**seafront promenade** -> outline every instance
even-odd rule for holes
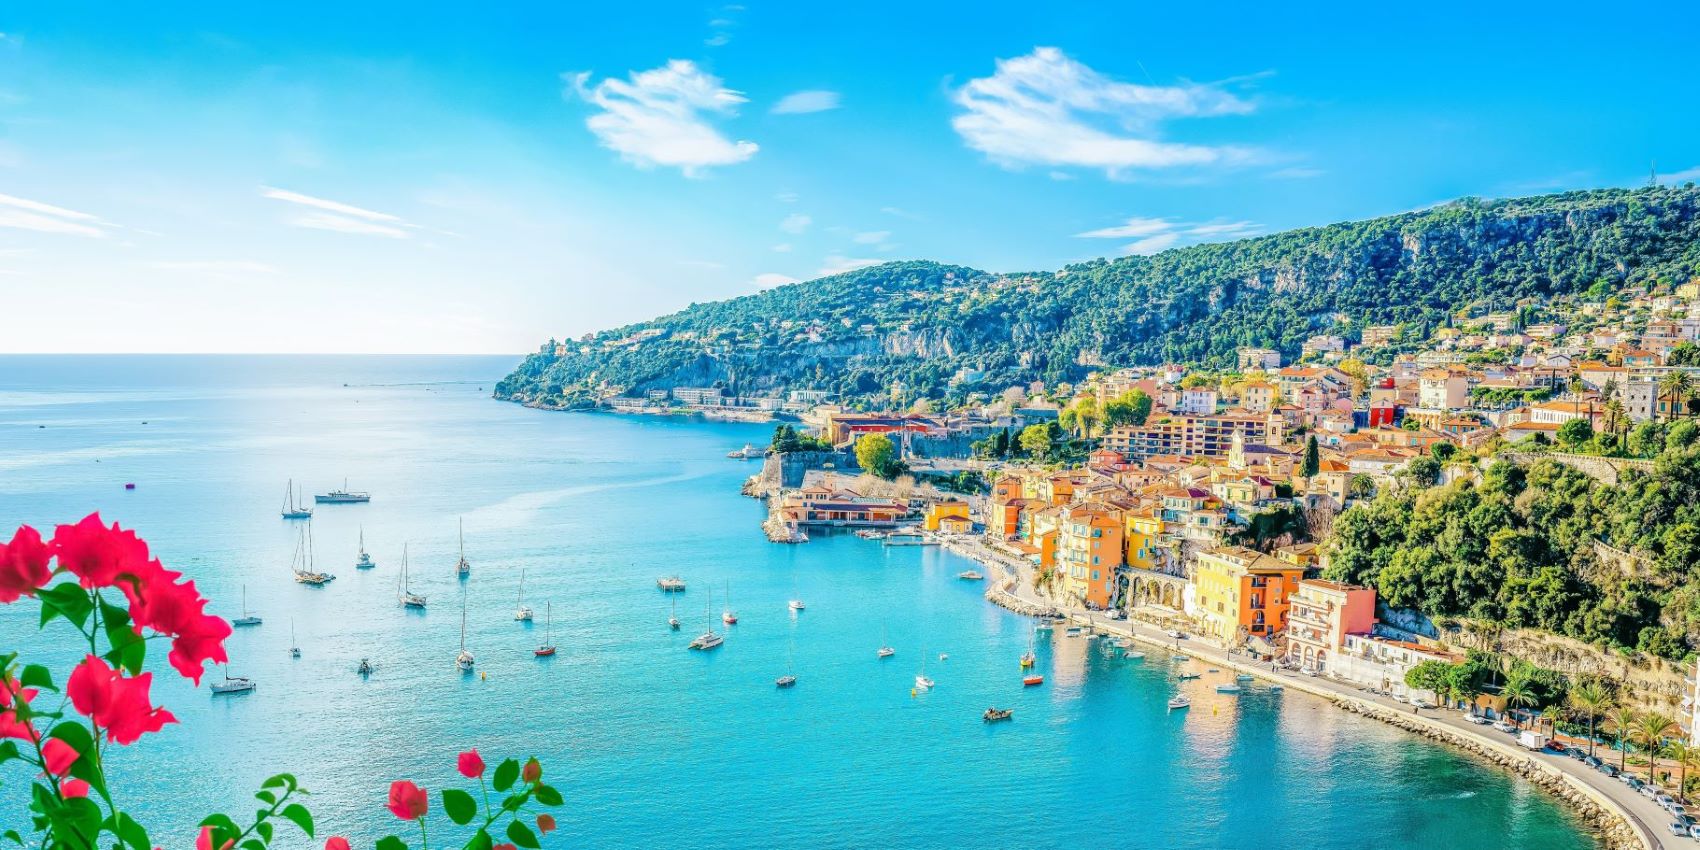
[[[1532,753],[1518,746],[1513,738],[1488,726],[1471,725],[1460,712],[1444,709],[1413,710],[1411,706],[1332,679],[1309,676],[1257,662],[1194,636],[1178,641],[1159,629],[1128,620],[1114,621],[1082,608],[1067,606],[1039,594],[1032,586],[1031,566],[975,537],[950,538],[945,547],[988,568],[988,600],[1021,613],[1055,612],[1094,632],[1127,638],[1167,652],[1178,653],[1328,700],[1340,707],[1466,750],[1529,779],[1560,798],[1601,834],[1602,845],[1613,850],[1674,850],[1696,846],[1692,839],[1672,837],[1665,826],[1673,819],[1661,808],[1623,783],[1568,757],[1549,753]]]

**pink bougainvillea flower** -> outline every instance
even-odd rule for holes
[[[556,829],[556,822],[552,815],[545,813],[537,815],[536,820],[537,829],[540,834],[546,834]]]
[[[225,663],[228,659],[222,642],[231,634],[231,626],[221,618],[205,613],[206,599],[201,597],[192,581],[177,583],[182,574],[165,569],[157,559],[143,563],[118,581],[129,602],[133,625],[139,634],[143,627],[173,638],[168,660],[180,674],[199,684],[205,662]]]
[[[325,841],[324,850],[350,850],[350,843],[346,838],[339,836],[332,836]]]
[[[516,846],[512,844],[504,843],[494,845],[493,850],[517,850]]]
[[[60,794],[63,799],[84,798],[90,794],[90,786],[85,780],[70,778],[63,781],[60,785]]]
[[[25,595],[31,595],[49,580],[51,573],[48,563],[52,554],[51,546],[43,542],[38,532],[29,526],[20,526],[9,544],[0,544],[0,603],[10,603]]]
[[[32,723],[19,719],[16,712],[16,703],[20,701],[26,704],[30,703],[38,693],[37,689],[24,688],[14,679],[0,670],[0,740],[12,738],[34,742],[40,740],[40,733]]]
[[[134,532],[121,530],[115,522],[109,529],[103,525],[97,512],[74,524],[56,526],[52,546],[60,566],[78,576],[83,587],[92,589],[114,585],[122,574],[138,574],[149,561],[147,545]]]
[[[58,776],[62,776],[66,773],[79,757],[78,751],[65,741],[58,739],[50,739],[41,748],[46,772]]]
[[[424,817],[428,810],[428,796],[426,791],[411,781],[397,780],[391,784],[387,809],[398,818],[405,820],[415,820]]]
[[[466,778],[478,778],[485,772],[486,765],[475,748],[459,754],[457,762],[458,771]]]
[[[176,719],[170,712],[152,705],[149,696],[151,672],[128,678],[94,655],[88,655],[72,672],[67,682],[66,693],[75,708],[98,726],[105,727],[109,741],[125,745],[133,743],[144,734],[159,731],[166,723],[175,723]]]
[[[523,767],[522,772],[522,779],[528,783],[533,783],[539,781],[542,775],[542,769],[538,759],[532,758],[527,761]]]

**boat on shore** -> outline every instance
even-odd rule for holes
[[[665,577],[658,578],[656,583],[659,589],[665,592],[671,593],[684,592],[686,588],[686,584],[685,580],[678,576]]]
[[[295,489],[291,478],[286,485],[286,496],[281,513],[282,518],[291,520],[308,519],[312,516],[312,509],[307,507],[303,504],[298,504]]]
[[[350,504],[370,502],[371,498],[370,493],[363,491],[350,491],[347,486],[347,478],[341,489],[335,489],[323,494],[316,494],[314,498],[316,504]]]
[[[1014,709],[1000,709],[992,707],[986,710],[982,716],[983,722],[990,723],[1011,720]]]

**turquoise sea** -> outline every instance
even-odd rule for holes
[[[300,775],[323,830],[373,840],[394,822],[382,806],[389,780],[409,777],[434,790],[452,778],[458,750],[539,756],[570,801],[551,847],[1376,848],[1481,845],[1549,850],[1598,846],[1549,796],[1479,761],[1297,694],[1254,685],[1238,699],[1213,693],[1213,676],[1182,684],[1162,652],[1141,662],[1109,658],[1092,642],[1059,634],[1039,641],[1043,687],[1022,689],[1017,663],[1032,624],[982,601],[981,587],[954,578],[968,564],[949,554],[823,534],[804,546],[769,545],[758,531],[763,508],[737,491],[755,463],[725,459],[726,451],[766,438],[768,427],[533,411],[488,398],[514,358],[256,357],[101,357],[0,357],[0,527],[74,521],[92,510],[139,531],[170,566],[190,572],[223,615],[239,615],[242,591],[264,625],[236,632],[229,645],[235,672],[260,682],[252,694],[217,698],[164,670],[154,693],[182,722],[118,754],[115,769],[158,845],[186,847],[206,811],[246,812],[260,779],[282,769]],[[319,506],[311,523],[318,565],[339,577],[321,590],[295,584],[287,571],[299,526],[278,517],[288,478],[312,494],[343,484],[373,492],[370,505]],[[741,621],[711,654],[684,649],[703,624],[710,589],[716,616],[728,587]],[[0,608],[0,648],[53,653],[35,631],[33,605]],[[0,827],[22,819],[23,775],[0,771]],[[394,599],[403,544],[427,612],[403,612]],[[683,631],[666,628],[670,600],[653,582],[675,572],[691,583],[678,602]],[[455,670],[464,598],[479,676]],[[456,519],[464,519],[471,576],[454,577]],[[558,657],[535,659],[549,602]],[[1014,722],[987,727],[978,716],[989,704],[1015,708]],[[937,690],[912,697],[910,687],[923,655]],[[522,569],[535,624],[513,620]],[[356,572],[353,562],[360,530],[379,567]],[[1178,690],[1193,696],[1190,712],[1168,714],[1164,702]],[[800,680],[792,691],[773,687],[790,663]],[[883,627],[898,655],[876,660]],[[379,666],[368,680],[354,673],[362,656]],[[793,591],[808,602],[804,613],[786,610]],[[291,622],[303,656],[289,657]]]

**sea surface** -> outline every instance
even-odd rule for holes
[[[489,397],[515,358],[0,356],[0,528],[72,522],[93,510],[140,532],[169,566],[189,572],[225,617],[251,610],[265,621],[231,637],[231,669],[260,683],[253,694],[218,698],[174,675],[157,657],[154,695],[182,721],[111,756],[122,793],[162,847],[186,847],[207,811],[251,812],[251,793],[269,773],[292,770],[310,790],[321,830],[371,841],[397,825],[383,807],[389,781],[408,777],[434,790],[454,780],[455,753],[476,745],[492,765],[503,755],[537,755],[568,800],[550,847],[1351,848],[1482,846],[1558,850],[1598,846],[1562,808],[1531,785],[1454,751],[1259,682],[1238,698],[1213,693],[1219,674],[1181,683],[1167,653],[1117,659],[1091,640],[1038,634],[1042,687],[1023,689],[1017,659],[1033,638],[1032,623],[982,601],[981,586],[954,577],[970,564],[948,553],[822,533],[801,547],[768,544],[758,529],[763,507],[737,491],[756,463],[726,459],[725,452],[767,438],[767,426],[528,410]],[[373,493],[369,505],[318,505],[311,523],[314,560],[338,578],[323,589],[295,584],[288,566],[305,524],[279,518],[289,479],[310,495],[344,484]],[[0,648],[67,662],[76,656],[63,622],[38,637],[33,602],[0,607]],[[741,617],[719,650],[690,653],[685,644],[728,603]],[[0,770],[0,826],[21,822],[24,775]],[[395,596],[404,545],[426,612],[400,609]],[[456,671],[463,613],[477,674]],[[457,522],[464,522],[470,580],[456,580]],[[679,573],[690,585],[677,599],[657,591],[656,577]],[[979,714],[989,705],[1014,708],[1013,722],[986,726]],[[558,656],[537,659],[548,607]],[[515,622],[522,578],[535,623]],[[360,533],[378,567],[353,568]],[[1178,691],[1192,696],[1190,711],[1169,713],[1164,703]],[[911,693],[922,661],[937,690]],[[773,685],[789,669],[800,679],[791,691]],[[378,666],[368,679],[354,672],[362,657]],[[449,835],[432,797],[435,836]],[[883,634],[898,655],[876,659]],[[676,600],[682,631],[665,623]]]

